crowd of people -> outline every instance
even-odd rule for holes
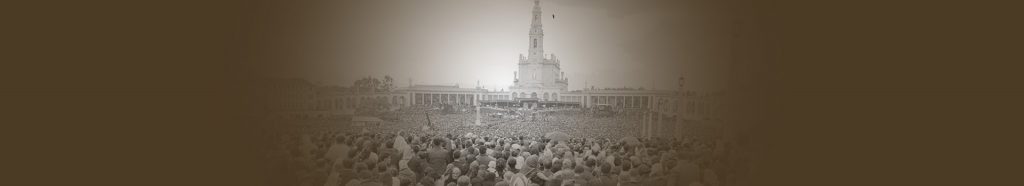
[[[269,174],[282,175],[267,181],[275,185],[351,186],[356,185],[410,185],[433,186],[464,185],[482,186],[503,185],[517,186],[546,185],[699,185],[712,186],[741,184],[736,178],[745,175],[746,157],[739,146],[744,144],[728,140],[692,138],[635,138],[635,122],[640,121],[635,117],[627,116],[604,118],[586,117],[585,111],[570,109],[553,110],[545,112],[514,112],[523,115],[541,114],[538,120],[507,117],[482,117],[489,125],[474,125],[476,115],[472,112],[444,114],[436,113],[438,109],[420,108],[394,111],[395,120],[382,125],[357,128],[341,125],[327,125],[321,124],[293,125],[300,129],[268,131],[267,162],[274,162]],[[553,131],[564,132],[569,138],[557,138],[546,135]],[[421,129],[430,114],[430,130]]]
[[[502,108],[482,108],[480,114],[480,125],[476,125],[476,113],[474,109],[462,109],[454,113],[442,113],[440,109],[420,108],[399,110],[386,115],[391,121],[381,128],[368,129],[372,131],[393,131],[412,128],[418,129],[427,124],[433,131],[442,131],[455,134],[463,133],[472,133],[490,136],[514,136],[536,134],[551,131],[562,131],[578,137],[587,138],[619,138],[627,136],[636,136],[640,132],[637,127],[643,119],[640,114],[623,114],[613,117],[593,117],[590,110],[577,108],[564,108],[532,109],[526,110]],[[421,133],[421,131],[410,131],[414,133]]]

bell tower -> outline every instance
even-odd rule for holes
[[[542,62],[544,57],[543,42],[544,42],[543,35],[541,9],[539,0],[535,0],[533,9],[532,14],[532,21],[529,36],[530,42],[528,58],[531,62]]]
[[[544,49],[544,35],[542,27],[542,21],[543,17],[539,0],[534,0],[534,6],[532,10],[532,15],[529,33],[528,48],[528,55],[519,54],[518,69],[514,76],[514,85],[510,89],[523,95],[531,95],[535,92],[541,99],[545,93],[556,93],[567,90],[567,80],[560,76],[561,73],[559,60],[552,54],[545,54]]]

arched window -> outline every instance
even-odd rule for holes
[[[537,98],[537,96],[538,96],[536,92],[534,92],[531,94],[531,98]]]
[[[532,44],[533,48],[537,48],[537,39],[533,39],[533,43]]]

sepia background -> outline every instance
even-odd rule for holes
[[[16,3],[5,7],[5,45],[9,46],[0,69],[3,137],[3,185],[263,185],[264,176],[257,147],[252,107],[262,101],[261,90],[255,87],[266,75],[323,79],[323,83],[349,83],[353,78],[390,73],[416,79],[451,71],[425,83],[457,83],[469,86],[477,81],[508,83],[510,72],[517,53],[524,53],[527,25],[521,25],[530,1],[341,1],[151,2],[95,1],[48,4]],[[629,86],[671,87],[679,75],[694,74],[705,87],[728,86],[736,109],[730,117],[755,129],[749,135],[757,139],[751,183],[761,185],[1020,185],[1014,174],[1021,165],[1019,143],[1020,104],[1024,103],[1016,44],[1021,42],[1012,6],[984,2],[862,1],[577,1],[551,3],[557,18],[544,23],[555,52],[573,57],[564,64],[571,79],[608,87]],[[622,74],[623,78],[601,77],[606,73]],[[489,43],[488,38],[513,38]]]

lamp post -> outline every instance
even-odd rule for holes
[[[675,119],[674,123],[676,124],[677,134],[682,134],[685,129],[684,125],[685,118],[683,114],[685,111],[685,107],[679,108],[685,105],[686,91],[684,88],[685,82],[685,78],[681,76],[678,79],[678,93],[675,106],[674,104],[675,109],[673,109],[675,112]]]

